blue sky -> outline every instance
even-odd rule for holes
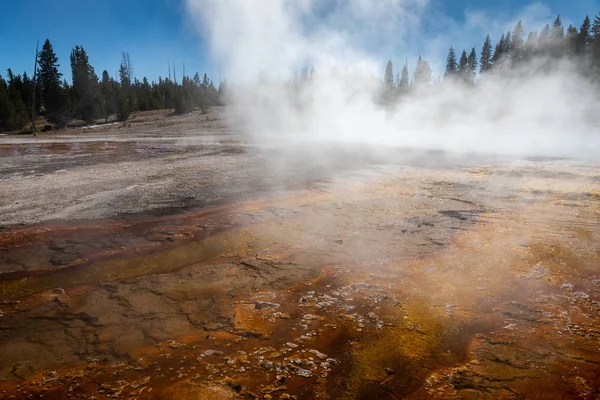
[[[187,17],[183,0],[9,0],[0,6],[0,74],[4,75],[9,67],[18,74],[26,71],[31,75],[36,40],[50,39],[58,56],[63,74],[70,81],[69,54],[74,45],[84,46],[98,75],[105,69],[115,76],[123,51],[129,52],[138,78],[146,76],[151,80],[168,75],[168,59],[176,62],[178,77],[182,75],[182,66],[185,62],[187,74],[208,72],[213,80],[219,81],[219,67],[210,61],[206,44],[191,20]],[[551,23],[556,14],[560,14],[566,25],[573,23],[578,27],[586,14],[594,15],[600,11],[600,0],[547,0],[543,1],[519,0],[431,0],[428,9],[429,18],[422,20],[422,31],[417,33],[410,53],[417,51],[443,59],[443,49],[452,44],[459,48],[475,46],[479,50],[487,30],[501,32],[504,25],[495,21],[510,21],[521,16],[527,9],[536,14],[532,20]],[[446,31],[458,31],[467,21],[470,27],[459,34],[447,35]],[[401,53],[402,49],[388,47],[382,53]],[[402,59],[404,54],[390,54],[393,58]],[[529,25],[528,29],[538,28]]]
[[[30,74],[33,69],[36,39],[40,38],[40,48],[45,38],[49,38],[59,58],[61,72],[70,80],[69,55],[74,45],[83,45],[98,75],[105,69],[112,75],[116,75],[123,50],[130,53],[135,75],[140,78],[146,76],[151,80],[168,75],[168,59],[175,60],[179,78],[185,61],[187,74],[193,71],[205,72],[214,69],[204,57],[204,44],[192,25],[185,17],[184,6],[180,0],[79,0],[9,0],[0,5],[0,73],[4,75],[8,67],[21,74],[25,70]]]

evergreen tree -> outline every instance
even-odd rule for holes
[[[22,78],[23,85],[21,89],[21,95],[23,103],[26,109],[26,118],[28,123],[31,122],[32,112],[32,107],[33,109],[34,115],[38,115],[41,104],[41,93],[39,87],[33,79],[29,78],[26,72],[24,72]],[[36,97],[34,98],[34,92]]]
[[[540,49],[542,53],[546,51],[546,47],[548,46],[550,38],[550,28],[548,24],[543,27],[543,28],[540,32],[538,40],[539,46]]]
[[[133,80],[133,68],[130,57],[129,53],[122,52],[122,58],[121,63],[119,69],[119,76],[122,88],[129,88]]]
[[[496,45],[494,53],[492,58],[492,62],[494,66],[499,65],[503,57],[503,55],[505,47],[505,37],[503,33],[499,41]]]
[[[31,83],[25,71],[23,76],[17,74],[15,75],[9,67],[8,72],[8,82],[9,90],[15,98],[19,100],[19,104],[22,104],[24,108],[27,105],[31,105]],[[14,102],[12,106],[15,106]]]
[[[193,97],[192,99],[196,107],[203,109],[208,109],[208,100],[206,96],[205,89],[203,88],[202,81],[197,71],[193,78],[193,82],[194,88],[193,93]]]
[[[60,86],[62,74],[58,70],[59,65],[57,56],[54,52],[50,42],[47,38],[39,55],[39,59],[38,63],[39,65],[38,80],[41,86],[44,96],[49,91],[56,87]]]
[[[490,35],[489,37],[489,33],[486,37],[482,50],[481,55],[481,68],[479,72],[484,73],[490,70],[492,66],[491,60],[492,54],[492,45]]]
[[[565,44],[566,54],[569,56],[575,55],[577,52],[577,44],[578,36],[579,32],[578,32],[577,28],[570,24],[566,33],[565,40]]]
[[[209,100],[210,105],[219,105],[219,98],[217,88],[216,88],[211,80],[209,84],[207,92],[207,96]]]
[[[133,80],[133,66],[132,66],[129,53],[122,52],[122,58],[119,70],[119,75],[121,86],[117,100],[117,117],[119,121],[126,121],[135,108],[135,100],[131,88]]]
[[[447,58],[446,68],[445,75],[447,77],[451,77],[456,75],[458,71],[458,64],[457,64],[455,51],[453,47],[450,47]]]
[[[138,94],[136,102],[140,111],[145,111],[152,110],[156,108],[152,94],[152,89],[148,80],[146,77],[144,77],[138,89]],[[184,75],[184,82],[187,87],[192,84],[190,78]]]
[[[191,112],[193,108],[191,99],[189,94],[182,85],[177,87],[175,101],[174,110],[176,114],[183,114]]]
[[[62,74],[58,71],[58,58],[54,52],[50,42],[47,38],[39,55],[38,65],[39,65],[38,78],[43,98],[43,103],[46,118],[49,122],[54,123],[62,127],[66,126],[71,117],[69,112],[68,99],[68,86],[66,89],[61,83]]]
[[[474,83],[475,81],[478,62],[475,48],[472,48],[467,61],[469,73],[469,83]]]
[[[463,49],[459,63],[458,69],[460,73],[461,72],[467,69],[468,65],[468,57],[466,52],[467,51]]]
[[[591,34],[592,38],[591,45],[591,62],[594,69],[600,70],[600,14],[595,16],[591,29]]]
[[[23,102],[27,107],[31,107],[33,99],[33,91],[34,87],[32,79],[29,78],[26,72],[24,72],[22,78],[21,96]]]
[[[505,38],[503,46],[503,54],[507,60],[511,55],[513,50],[512,35],[510,29],[505,36]]]
[[[600,38],[600,14],[599,14],[594,17],[594,21],[591,28],[591,35],[594,41]]]
[[[409,87],[409,76],[408,67],[406,63],[403,67],[401,77],[398,84],[399,89],[403,92],[404,92],[408,91]]]
[[[117,105],[118,99],[119,87],[118,83],[111,78],[105,69],[102,74],[101,89],[101,106],[102,116],[104,116],[106,122],[109,118],[109,117],[117,112]]]
[[[121,88],[118,93],[117,98],[117,120],[125,123],[134,109],[134,101],[132,101],[132,96],[128,92],[128,91]]]
[[[565,35],[565,32],[560,16],[558,16],[554,22],[550,31],[550,35],[548,43],[550,47],[548,50],[549,54],[554,58],[558,58],[563,56],[565,52],[565,43],[564,39]]]
[[[428,61],[427,60],[423,60],[421,56],[420,56],[417,62],[414,75],[413,82],[414,87],[428,86],[431,82],[432,76],[432,70]]]
[[[561,20],[560,15],[558,15],[552,26],[552,28],[550,32],[550,38],[556,43],[563,39],[565,35],[565,31]]]
[[[530,32],[526,42],[525,42],[523,54],[523,59],[528,60],[530,60],[536,53],[537,49],[536,49],[538,41],[537,32]]]
[[[512,57],[513,61],[517,63],[521,61],[523,57],[524,45],[524,28],[522,22],[523,21],[519,21],[515,27],[512,38]]]
[[[61,86],[59,88],[58,96],[59,102],[61,106],[60,112],[56,115],[55,122],[58,127],[66,127],[68,123],[72,120],[73,116],[72,89],[72,88],[66,80],[67,79],[63,79]]]
[[[28,113],[26,105],[23,101],[22,94],[23,83],[20,75],[14,75],[10,69],[8,69],[8,93],[11,109],[12,107],[12,119],[9,121],[9,125],[13,130],[22,128],[28,122]]]
[[[389,60],[386,65],[385,72],[384,81],[385,85],[389,88],[393,88],[394,86],[394,81],[393,68],[391,60]]]
[[[463,50],[459,63],[458,68],[458,73],[459,75],[465,83],[469,81],[470,72],[468,64],[468,57],[466,51],[467,50]]]
[[[589,16],[586,16],[580,28],[579,33],[576,40],[576,54],[581,55],[585,54],[592,40],[591,23]]]
[[[225,81],[221,81],[219,85],[218,91],[218,95],[219,103],[221,104],[225,104],[227,95],[227,84]],[[314,76],[314,70],[311,74],[311,76]]]
[[[5,80],[3,78],[0,74],[0,132],[9,131],[13,129],[14,112],[13,108],[8,91],[8,87]]]
[[[145,76],[141,81],[133,77],[133,68],[129,54],[124,51],[118,73],[118,80],[111,78],[107,71],[103,71],[100,82],[83,46],[75,46],[70,55],[72,79],[72,86],[63,79],[59,69],[58,59],[48,39],[46,40],[39,55],[38,62],[39,66],[38,85],[25,73],[21,76],[8,70],[9,80],[0,77],[0,130],[13,130],[21,128],[28,122],[31,110],[32,96],[35,89],[37,99],[35,109],[42,110],[48,121],[61,127],[66,125],[74,115],[90,122],[101,116],[108,120],[111,115],[116,114],[119,120],[125,121],[133,110],[149,110],[169,108],[176,108],[176,112],[188,112],[197,107],[206,113],[211,106],[221,105],[221,99],[225,97],[226,85],[222,82],[218,90],[205,72],[202,79],[197,72],[192,79],[184,74],[181,84],[159,78],[158,83],[149,81]],[[301,71],[302,82],[311,80],[315,73],[314,69],[307,66]],[[408,71],[404,71],[407,80]]]
[[[93,67],[91,66],[86,52],[84,48],[80,46],[75,46],[71,53],[70,59],[72,75],[72,87],[74,110],[74,116],[80,118],[89,123],[93,123],[100,114],[100,89],[98,79]]]

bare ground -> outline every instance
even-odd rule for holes
[[[381,159],[350,148],[325,165],[298,161],[272,164],[273,150],[247,144],[224,110],[214,110],[208,115],[169,116],[165,112],[140,114],[126,128],[116,125],[36,137],[0,137],[0,398],[154,398],[158,399],[289,398],[545,398],[598,398],[600,360],[600,165],[570,160],[502,161],[467,160],[423,152]]]

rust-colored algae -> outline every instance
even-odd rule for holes
[[[160,246],[141,246],[125,241],[123,250],[100,260],[0,282],[3,303],[0,308],[0,398],[53,398],[225,399],[230,398],[290,399],[481,398],[530,399],[597,398],[600,388],[599,312],[600,280],[598,258],[600,231],[597,197],[585,195],[574,200],[576,208],[556,200],[555,193],[535,193],[531,202],[515,203],[524,189],[519,183],[498,193],[487,182],[501,172],[502,168],[459,171],[395,173],[370,184],[307,196],[300,200],[255,202],[206,217],[182,219],[177,229],[158,238]],[[194,237],[196,225],[214,226],[214,234]],[[178,232],[190,232],[191,236],[165,239]],[[158,233],[149,228],[145,238]]]

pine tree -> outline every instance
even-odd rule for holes
[[[405,64],[402,70],[401,77],[398,84],[399,89],[403,92],[406,92],[409,88],[409,75],[408,68],[407,64]]]
[[[469,73],[469,83],[474,83],[475,81],[478,62],[475,48],[472,48],[467,61]]]
[[[507,60],[511,55],[513,50],[512,35],[510,29],[505,36],[505,38],[503,48],[503,54]]]
[[[538,40],[540,49],[543,52],[545,52],[546,48],[549,43],[550,37],[550,28],[548,24],[544,26],[544,27],[540,32]]]
[[[208,108],[208,100],[206,96],[205,90],[202,85],[202,80],[201,80],[198,72],[196,72],[194,76],[192,81],[194,86],[193,95],[193,102],[197,108],[206,109]]]
[[[132,66],[129,53],[122,52],[122,58],[121,63],[119,69],[119,76],[122,89],[123,88],[129,88],[133,80],[133,66]]]
[[[38,80],[42,88],[44,95],[55,87],[60,86],[62,74],[58,70],[59,65],[57,57],[53,50],[52,46],[49,40],[47,38],[39,55],[39,59],[38,63],[39,65]]]
[[[600,70],[600,14],[596,16],[595,15],[591,30],[592,41],[591,46],[591,61],[592,65],[596,70]]]
[[[193,78],[194,85],[197,87],[200,87],[201,83],[200,77],[198,72],[196,72]]]
[[[524,28],[522,22],[523,21],[519,21],[515,27],[512,38],[512,57],[513,61],[517,63],[521,61],[523,57],[524,45]]]
[[[26,109],[28,105],[31,106],[31,96],[32,92],[31,81],[27,75],[27,71],[23,73],[23,76],[13,73],[9,67],[8,72],[8,89],[11,97],[13,98],[12,105],[17,113],[17,118],[19,121],[23,120],[23,114],[27,114],[24,117],[26,120],[29,113]]]
[[[147,78],[143,76],[142,82],[136,85],[136,103],[140,111],[146,111],[154,109],[154,108],[150,84]],[[187,90],[189,86],[192,86],[191,80],[185,74],[183,78],[183,83]]]
[[[530,32],[524,46],[524,58],[530,59],[535,53],[538,42],[538,39],[537,32]]]
[[[189,93],[185,90],[183,86],[178,86],[177,88],[175,100],[174,110],[176,114],[183,114],[188,113],[192,111],[192,102]]]
[[[467,50],[463,50],[459,63],[458,68],[458,73],[459,75],[465,83],[468,82],[469,78],[470,72],[468,64],[468,57],[466,51]]]
[[[481,68],[479,72],[484,73],[490,70],[492,66],[491,62],[492,52],[492,45],[490,35],[489,37],[489,33],[486,37],[482,50],[481,55]]]
[[[427,60],[423,60],[421,56],[420,56],[417,62],[414,75],[413,82],[414,86],[417,87],[427,86],[431,83],[432,75],[432,70],[428,61]]]
[[[0,132],[9,131],[15,129],[14,124],[14,110],[9,93],[8,85],[0,74]]]
[[[12,129],[20,129],[28,122],[28,114],[26,105],[23,100],[22,93],[23,82],[20,75],[14,75],[9,68],[7,73],[8,77],[8,94],[12,110],[12,119],[9,124]]]
[[[505,47],[505,37],[503,33],[498,43],[496,44],[494,53],[492,58],[492,62],[494,66],[499,65],[503,57],[503,55]]]
[[[550,32],[550,38],[557,42],[563,39],[564,39],[565,33],[564,27],[561,20],[560,15],[558,15],[552,26],[552,28]]]
[[[591,28],[591,33],[593,40],[596,40],[600,38],[600,14],[599,14],[594,17],[594,21]]]
[[[66,126],[71,117],[69,113],[67,90],[61,83],[62,74],[58,70],[58,58],[54,52],[50,42],[47,38],[39,55],[38,66],[39,64],[38,78],[43,98],[43,103],[46,118],[49,122],[54,123],[62,127]]]
[[[117,117],[119,121],[126,121],[135,108],[135,99],[133,95],[131,87],[133,82],[133,68],[129,53],[122,52],[122,58],[119,70],[119,76],[121,85],[118,96],[117,103]]]
[[[71,53],[70,58],[73,84],[72,88],[75,117],[80,118],[91,124],[100,114],[100,89],[98,79],[93,67],[91,66],[86,52],[84,48],[80,46],[75,46]]]
[[[386,65],[385,72],[384,81],[385,85],[389,88],[393,88],[394,86],[394,81],[393,68],[391,60],[389,60]]]
[[[127,90],[121,87],[118,93],[117,98],[117,102],[116,106],[117,112],[117,120],[125,123],[129,117],[134,108],[134,102],[132,99],[132,97]]]
[[[565,35],[565,31],[559,14],[554,22],[550,31],[549,44],[551,46],[549,49],[549,53],[552,57],[557,58],[562,57],[565,53],[565,43],[564,39]]]
[[[66,80],[67,79],[63,79],[61,86],[59,88],[58,97],[61,107],[60,111],[56,115],[55,122],[57,126],[62,127],[66,127],[68,123],[72,120],[73,114],[72,92],[72,88]]]
[[[458,70],[458,64],[457,64],[455,51],[453,47],[450,47],[447,58],[445,76],[450,77],[454,76],[457,74]]]
[[[158,83],[149,81],[145,76],[141,81],[133,77],[133,69],[129,54],[123,53],[118,75],[119,81],[112,79],[107,71],[103,71],[101,82],[97,77],[83,46],[75,46],[70,54],[72,85],[60,77],[58,59],[47,39],[39,55],[39,85],[35,85],[26,73],[22,75],[13,74],[12,70],[8,70],[9,80],[0,77],[0,130],[12,130],[21,128],[28,122],[34,90],[41,93],[35,96],[42,101],[36,109],[42,110],[48,121],[64,127],[74,115],[92,122],[98,115],[107,119],[116,112],[118,120],[126,120],[133,110],[149,110],[175,107],[177,112],[188,112],[197,106],[205,112],[212,106],[220,105],[226,89],[224,82],[217,89],[206,73],[201,80],[197,72],[192,79],[185,73],[180,84],[159,77]],[[311,80],[315,73],[313,68],[305,67],[302,73],[302,81]],[[428,74],[427,83],[430,79],[431,71],[428,64],[424,61]],[[404,81],[408,82],[408,71],[406,67],[403,72]]]
[[[22,78],[21,96],[23,102],[27,107],[31,107],[33,100],[33,88],[34,88],[32,79],[29,78],[26,72],[24,72]]]
[[[578,32],[577,28],[570,24],[566,32],[565,41],[565,46],[567,55],[570,56],[577,54],[577,44],[578,36],[579,32]]]
[[[219,105],[219,97],[217,89],[214,85],[214,84],[211,79],[208,87],[207,96],[211,105]]]
[[[460,73],[466,70],[468,66],[468,57],[466,52],[467,51],[463,49],[459,63],[458,69]]]
[[[218,91],[218,95],[219,103],[222,104],[226,104],[227,98],[226,100],[227,94],[227,85],[226,81],[221,81],[219,85]],[[310,76],[314,75],[312,72]]]
[[[117,104],[118,100],[119,86],[117,82],[109,76],[108,72],[105,69],[102,74],[101,89],[101,93],[102,105],[101,110],[106,122],[109,118],[109,117],[117,112]]]
[[[585,54],[592,40],[591,23],[589,16],[586,16],[580,28],[579,33],[576,40],[576,54],[581,55]]]

